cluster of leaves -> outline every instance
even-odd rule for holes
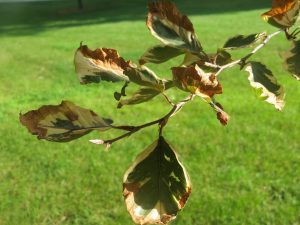
[[[149,2],[149,11],[146,24],[153,36],[163,43],[150,48],[140,57],[138,65],[130,61],[123,60],[115,49],[101,48],[92,51],[85,45],[80,45],[75,54],[74,60],[76,72],[81,84],[98,83],[102,81],[117,82],[123,81],[124,85],[120,93],[115,91],[114,95],[120,108],[126,105],[133,105],[146,102],[159,95],[163,94],[173,107],[169,113],[160,119],[138,126],[114,126],[112,120],[103,118],[90,110],[82,108],[68,101],[64,101],[58,106],[43,106],[39,109],[28,112],[20,116],[20,121],[29,131],[40,139],[57,142],[67,142],[81,137],[94,130],[101,131],[112,129],[120,129],[126,131],[125,135],[109,140],[90,140],[96,144],[103,144],[108,147],[113,143],[142,129],[156,124],[160,127],[159,138],[136,158],[134,163],[124,175],[123,192],[128,211],[137,224],[166,224],[175,218],[177,214],[184,206],[191,192],[190,180],[174,149],[162,136],[162,129],[167,123],[169,118],[179,111],[187,102],[198,96],[211,106],[221,124],[226,125],[229,120],[228,114],[223,110],[223,106],[215,100],[216,95],[222,94],[222,86],[217,77],[227,68],[237,65],[250,74],[248,78],[250,85],[258,90],[260,95],[265,101],[274,105],[276,109],[282,110],[284,103],[284,91],[282,86],[278,84],[272,72],[262,63],[248,60],[275,35],[284,32],[287,38],[292,44],[292,48],[284,54],[286,68],[296,79],[300,80],[300,42],[297,38],[299,27],[290,33],[290,30],[298,18],[300,1],[296,0],[273,0],[272,9],[261,16],[280,31],[271,34],[261,33],[246,35],[238,35],[229,39],[217,52],[212,54],[205,52],[194,30],[193,24],[186,16],[181,14],[173,3],[166,0]],[[171,68],[173,79],[169,80],[161,78],[144,65],[148,63],[160,64],[180,55],[184,56],[181,65]],[[164,92],[172,88],[176,88],[189,93],[190,97],[174,105]],[[250,47],[255,47],[250,53],[241,59],[234,60],[229,52]],[[141,86],[131,97],[123,99],[126,94],[126,87],[131,83]]]

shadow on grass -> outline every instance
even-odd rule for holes
[[[112,22],[127,21],[144,20],[147,13],[147,0],[120,0],[116,1],[106,0],[84,0],[84,11],[77,10],[76,0],[68,0],[68,1],[13,3],[0,3],[0,35],[8,36],[12,35],[16,36],[21,35],[32,35],[46,30],[103,23]],[[179,9],[184,13],[188,15],[195,15],[216,14],[265,8],[270,7],[271,1],[253,0],[233,0],[229,1],[219,0],[188,0],[184,1],[180,0],[175,1]]]

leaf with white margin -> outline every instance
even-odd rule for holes
[[[285,93],[283,87],[277,83],[277,81],[273,74],[270,70],[266,68],[266,66],[258,62],[249,62],[249,64],[245,69],[245,71],[249,72],[249,76],[248,79],[249,80],[252,87],[261,91],[260,96],[261,97],[267,102],[274,105],[276,109],[280,110],[280,112],[283,108],[285,103],[284,102]]]
[[[166,0],[162,0],[160,1],[154,1],[149,3],[149,11],[147,19],[147,25],[152,35],[162,42],[166,45],[172,46],[181,49],[186,50],[197,53],[202,52],[202,48],[200,43],[194,30],[193,25],[187,16],[181,14],[176,7],[174,3]]]
[[[189,177],[185,169],[179,160],[174,148],[162,137],[158,137],[160,138],[152,144],[138,156],[131,167],[127,171],[124,176],[123,183],[123,193],[128,211],[136,224],[166,224],[175,219],[178,213],[184,206],[191,192],[191,186]]]
[[[97,114],[90,110],[80,107],[69,101],[62,101],[61,105],[48,105],[40,107],[39,109],[30,111],[24,114],[20,114],[20,121],[28,130],[32,135],[37,135],[39,139],[45,139],[49,141],[56,142],[67,142],[81,137],[89,133],[94,130],[103,131],[110,129],[113,121],[109,119],[105,119],[97,115]]]
[[[103,48],[99,48],[93,51],[89,49],[86,45],[81,45],[76,52],[74,58],[75,69],[81,84],[96,83],[103,81],[117,82],[122,81],[128,81],[128,77],[125,75],[123,73],[126,68],[130,66],[130,61],[126,62],[118,53],[117,51],[113,49]]]
[[[238,35],[228,39],[224,45],[223,49],[233,50],[243,48],[249,47],[261,41],[267,37],[267,34],[265,32],[261,33],[248,35]]]

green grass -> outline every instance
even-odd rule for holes
[[[152,127],[113,145],[109,153],[104,152],[102,147],[91,145],[88,140],[94,138],[107,138],[117,136],[118,132],[93,133],[79,140],[66,144],[51,143],[37,140],[18,122],[18,114],[46,104],[58,104],[64,98],[93,110],[103,116],[113,118],[116,124],[138,124],[155,119],[165,114],[170,108],[160,96],[150,103],[116,110],[117,103],[113,99],[113,92],[120,89],[122,84],[103,83],[99,85],[81,86],[76,77],[73,65],[73,55],[81,40],[92,48],[101,47],[116,48],[125,59],[137,60],[147,47],[158,43],[150,34],[145,25],[144,19],[146,12],[145,1],[88,2],[86,11],[79,13],[72,10],[72,2],[17,4],[0,4],[0,40],[1,44],[0,59],[0,119],[2,123],[0,130],[0,225],[128,225],[133,224],[123,202],[122,193],[122,180],[123,174],[135,157],[140,152],[156,138],[157,127]],[[270,105],[258,99],[248,83],[247,75],[236,68],[226,71],[221,77],[225,94],[217,98],[231,115],[230,124],[225,128],[220,125],[211,109],[200,99],[188,104],[165,128],[165,136],[176,147],[191,177],[193,192],[185,208],[172,224],[181,225],[300,225],[300,159],[299,84],[283,70],[279,52],[288,49],[289,45],[282,34],[271,42],[253,58],[262,61],[271,68],[286,91],[286,109],[279,113]],[[229,36],[275,30],[258,17],[268,4],[257,1],[232,1],[212,0],[202,4],[194,0],[178,3],[185,13],[190,15],[204,48],[209,52],[214,51],[224,43]],[[150,67],[166,79],[171,77],[169,69],[181,60],[176,59],[163,65]],[[169,95],[178,101],[187,94],[172,90]],[[245,54],[248,50],[243,50],[239,55]],[[131,86],[131,91],[138,87]]]

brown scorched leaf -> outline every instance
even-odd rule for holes
[[[172,46],[181,49],[189,51],[198,53],[202,51],[201,45],[194,31],[193,25],[187,16],[181,14],[177,9],[174,3],[166,0],[159,1],[154,1],[149,3],[149,11],[147,21],[147,25],[152,35],[162,42],[166,45]]]
[[[249,74],[248,80],[250,81],[251,86],[260,91],[260,97],[261,97],[267,102],[274,105],[276,109],[281,110],[283,109],[284,105],[284,101],[285,93],[283,87],[277,83],[277,81],[273,74],[270,70],[266,68],[266,66],[258,62],[250,62],[249,65],[248,65],[245,70],[250,73]]]
[[[294,25],[296,21],[299,14],[299,10],[300,2],[299,0],[273,0],[272,3],[272,9],[266,13],[262,14],[262,18],[272,25],[279,28],[284,29],[289,28]]]
[[[184,54],[184,51],[180,49],[165,45],[156,45],[156,46],[149,48],[143,55],[138,62],[142,65],[146,63],[153,63],[158,64],[163,63],[169,60],[182,54]]]
[[[39,109],[30,111],[24,114],[20,114],[20,121],[33,135],[37,135],[39,139],[45,139],[49,141],[58,142],[66,142],[71,141],[89,133],[93,130],[104,131],[110,128],[110,124],[112,123],[112,120],[102,118],[90,110],[77,106],[71,102],[67,101],[62,101],[61,105],[49,105],[43,106]]]
[[[128,81],[128,77],[122,73],[126,68],[130,66],[130,61],[126,62],[122,57],[120,57],[117,51],[113,49],[103,48],[99,49],[99,48],[93,51],[89,49],[86,45],[81,45],[76,52],[74,58],[75,69],[81,83],[81,84],[94,83],[98,83],[102,81],[102,80],[107,81],[113,82],[124,81]]]
[[[219,103],[213,102],[215,101],[211,101],[210,104],[210,105],[214,110],[216,112],[217,118],[223,126],[226,126],[228,123],[230,119],[230,116],[224,111],[223,106]]]
[[[127,171],[124,176],[123,193],[128,211],[136,224],[166,224],[172,220],[175,219],[178,213],[185,205],[191,192],[191,186],[189,177],[185,169],[179,160],[175,151],[163,137],[161,137],[151,145],[138,156],[131,167]]]
[[[289,71],[299,82],[300,80],[300,40],[296,41],[291,42],[293,43],[291,49],[283,55],[285,60],[285,64],[284,65],[288,72]]]
[[[173,76],[174,81],[177,87],[185,91],[188,91],[194,94],[198,95],[207,101],[216,94],[221,94],[222,92],[222,86],[213,73],[206,73],[197,65],[193,65],[195,66],[185,67],[174,67],[172,68]]]

